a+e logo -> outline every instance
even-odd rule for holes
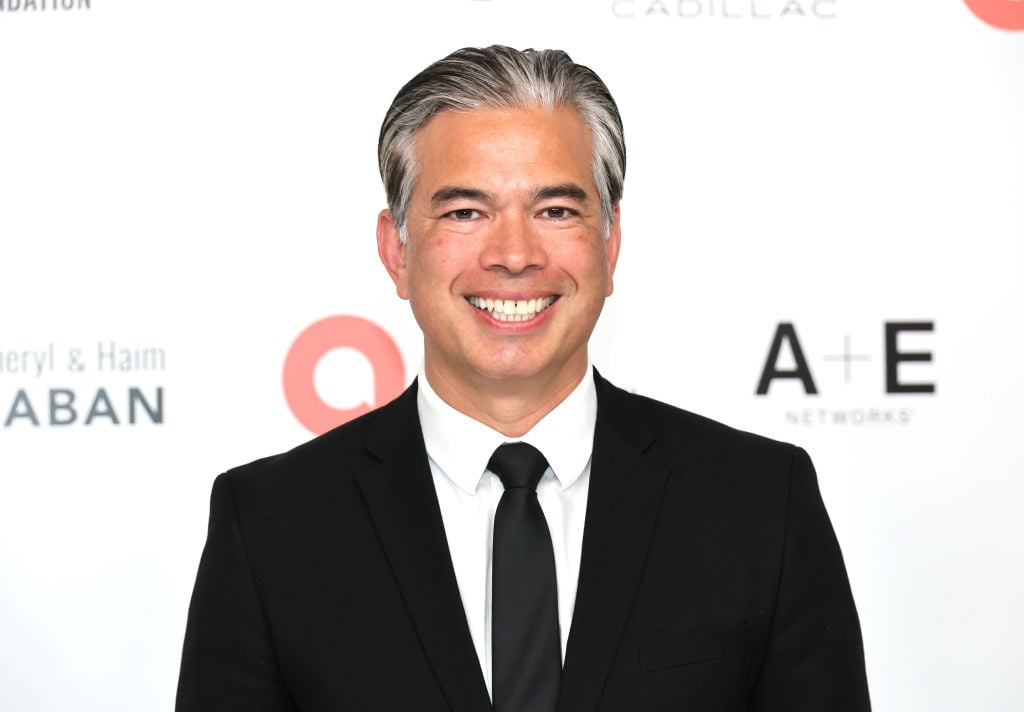
[[[819,392],[806,356],[793,323],[783,322],[778,324],[755,393],[760,396],[767,395],[772,382],[778,379],[797,380],[801,382],[805,394],[815,395]],[[932,362],[931,351],[905,351],[900,349],[899,336],[905,332],[934,332],[934,321],[918,321],[914,322],[884,322],[884,358],[885,392],[889,394],[934,394],[936,389],[934,382],[906,382],[900,378],[900,364],[906,362]],[[848,333],[844,339],[844,346],[841,353],[825,355],[823,360],[842,363],[845,382],[850,384],[854,363],[871,361],[871,355],[854,353]],[[784,347],[788,347],[794,365],[790,367],[780,366],[779,361]]]

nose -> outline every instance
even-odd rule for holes
[[[486,236],[481,256],[482,267],[489,269],[498,269],[517,274],[533,269],[543,268],[547,262],[547,255],[540,232],[529,216],[515,216],[503,215],[496,221]]]

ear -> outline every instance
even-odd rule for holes
[[[605,241],[605,245],[608,273],[608,281],[607,290],[605,296],[610,296],[613,292],[614,288],[613,277],[618,258],[621,240],[620,217],[620,209],[618,204],[614,209],[614,214],[612,223],[610,227],[608,235]]]
[[[381,260],[389,274],[395,284],[398,296],[403,299],[408,299],[408,294],[406,274],[406,258],[405,245],[401,242],[399,230],[390,211],[386,209],[379,213],[377,225],[377,236],[378,252]]]

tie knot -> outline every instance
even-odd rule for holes
[[[496,449],[488,464],[488,469],[498,475],[506,489],[519,487],[535,490],[548,465],[546,459],[542,453],[533,446],[523,442],[503,444]]]

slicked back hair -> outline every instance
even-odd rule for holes
[[[626,154],[621,118],[614,100],[604,82],[589,68],[576,63],[562,50],[518,50],[496,44],[486,48],[463,48],[428,66],[399,91],[387,113],[381,128],[378,147],[379,168],[386,193],[388,205],[404,243],[407,239],[408,207],[418,173],[415,151],[415,138],[418,130],[439,112],[450,110],[463,112],[484,109],[513,109],[540,106],[547,108],[571,107],[577,111],[590,130],[593,148],[593,178],[598,191],[607,233],[613,220],[615,207],[622,198]]]

